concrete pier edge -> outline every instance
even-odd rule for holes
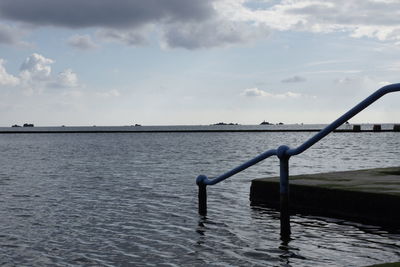
[[[290,188],[289,196],[291,213],[299,213],[337,218],[368,224],[383,226],[400,231],[400,167],[391,167],[389,168],[380,168],[350,171],[289,176]],[[250,191],[250,197],[251,205],[261,205],[273,208],[279,209],[279,177],[263,178],[252,180]]]

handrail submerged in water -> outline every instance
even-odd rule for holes
[[[207,213],[207,207],[206,186],[216,184],[244,170],[269,157],[275,155],[280,159],[280,190],[281,194],[287,194],[283,198],[287,200],[288,188],[288,161],[291,156],[300,154],[309,148],[330,133],[360,112],[384,95],[393,92],[400,91],[400,82],[382,87],[336,120],[320,131],[301,145],[296,148],[292,149],[287,146],[283,145],[275,149],[269,150],[246,162],[231,170],[213,179],[209,179],[206,175],[199,175],[196,180],[196,183],[199,187],[199,214],[204,215]],[[282,195],[281,197],[281,206],[282,204]]]

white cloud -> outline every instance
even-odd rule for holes
[[[35,53],[25,59],[20,69],[21,71],[20,75],[22,79],[27,80],[46,80],[50,77],[51,71],[51,67],[50,65],[54,63],[54,60],[45,57],[39,54]]]
[[[32,95],[36,93],[41,94],[47,89],[58,88],[63,88],[67,89],[80,87],[81,85],[79,82],[77,74],[70,69],[67,69],[61,72],[57,76],[52,75],[52,70],[51,65],[55,62],[53,59],[47,58],[39,54],[35,53],[26,58],[26,60],[21,64],[20,73],[16,76],[8,73],[4,65],[5,61],[0,58],[0,86],[12,86],[22,91],[26,95]]]
[[[56,75],[52,75],[52,71],[51,64],[55,63],[54,59],[47,58],[40,54],[34,53],[25,60],[22,65],[20,75],[19,73],[20,80],[25,91],[29,92],[29,94],[36,92],[42,92],[46,89],[53,88],[74,88],[80,86],[77,74],[70,69],[67,69],[61,72]]]
[[[0,86],[12,86],[17,89],[25,95],[29,96],[38,95],[48,92],[54,92],[58,95],[75,99],[84,97],[113,98],[121,96],[120,90],[114,89],[106,91],[97,91],[86,92],[82,90],[85,86],[79,81],[78,74],[71,69],[66,69],[56,75],[53,75],[51,65],[55,63],[55,61],[40,54],[35,53],[26,58],[20,69],[21,70],[18,76],[14,76],[8,73],[4,65],[5,61],[0,58]]]
[[[56,80],[56,84],[61,87],[77,87],[78,85],[78,79],[77,74],[70,69],[66,69],[58,74]]]
[[[252,97],[261,97],[272,96],[272,94],[268,93],[265,91],[261,90],[257,88],[247,88],[249,89],[245,89],[242,93],[243,96]]]
[[[8,73],[4,66],[5,62],[6,61],[0,58],[0,86],[15,86],[19,84],[19,80],[18,77],[16,77]]]
[[[247,88],[249,89],[245,89],[241,94],[242,96],[251,97],[259,97],[274,98],[279,99],[294,98],[298,98],[302,96],[302,94],[291,92],[290,91],[280,94],[276,94],[270,93],[260,89],[256,88]]]
[[[92,50],[97,48],[99,46],[95,44],[92,39],[89,35],[75,35],[71,37],[70,37],[67,42],[69,45],[77,49],[84,50]]]
[[[400,40],[400,19],[398,12],[400,5],[400,1],[350,0],[284,0],[276,3],[272,2],[265,5],[260,5],[256,8],[251,8],[249,3],[259,3],[261,2],[246,0],[221,0],[216,3],[219,11],[223,16],[228,17],[236,21],[252,21],[256,23],[264,23],[269,27],[278,30],[284,31],[289,30],[314,32],[319,33],[342,32],[347,32],[351,36],[356,38],[363,37],[375,38],[382,41],[391,40]]]

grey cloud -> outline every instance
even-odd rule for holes
[[[181,47],[189,49],[208,48],[233,44],[250,42],[255,39],[261,36],[266,36],[269,34],[269,30],[262,26],[257,27],[243,22],[237,22],[218,19],[214,19],[200,24],[196,23],[178,24],[169,25],[165,26],[163,34],[164,40],[167,46],[172,47]]]
[[[104,29],[100,29],[96,34],[97,38],[98,38],[104,41],[113,42],[117,42],[132,46],[143,45],[147,43],[147,37],[145,33],[145,31],[138,30],[134,30],[132,31],[128,30],[122,31],[123,30]]]
[[[72,28],[98,28],[96,36],[99,40],[117,42],[129,45],[142,45],[147,43],[150,34],[155,32],[160,33],[162,45],[173,48],[179,47],[189,49],[208,48],[250,42],[256,38],[268,36],[269,30],[264,25],[241,21],[231,21],[229,17],[223,16],[214,4],[221,0],[96,0],[0,0],[0,19],[37,26],[48,26]],[[95,47],[90,37],[72,37],[67,44],[79,49],[91,49]]]
[[[354,0],[337,0],[324,1],[316,2],[300,7],[290,7],[286,10],[288,13],[309,16],[309,20],[324,23],[324,24],[328,23],[348,25],[360,24],[363,25],[390,26],[398,25],[400,22],[397,12],[400,8],[400,2],[381,1],[381,2],[369,0],[362,1]]]
[[[294,77],[287,78],[282,80],[281,82],[284,83],[295,83],[307,81],[306,80],[304,77],[296,76],[292,76]]]
[[[21,31],[13,27],[7,26],[9,25],[0,24],[0,44],[17,45],[22,43],[20,40],[22,36],[23,35]]]
[[[177,48],[196,49],[217,47],[240,43],[245,43],[250,42],[262,34],[266,35],[270,32],[262,27],[257,27],[241,22],[235,22],[223,20],[219,18],[215,18],[199,23],[193,23],[189,22],[183,23],[168,23],[158,26],[157,29],[161,34],[160,38],[163,46],[171,48]],[[156,29],[155,25],[147,25],[142,27],[133,29],[101,29],[97,31],[96,36],[99,40],[111,42],[117,42],[132,46],[144,45],[148,43],[148,39],[149,33]]]
[[[90,50],[95,49],[98,47],[93,41],[89,35],[73,35],[67,42],[68,44],[73,47],[82,50]]]
[[[166,21],[171,22],[200,21],[214,15],[215,12],[212,5],[213,0],[196,0],[192,1],[180,0],[83,0],[0,0],[0,17],[14,21],[28,23],[41,26],[46,25],[67,27],[72,28],[91,27],[124,28],[137,27],[149,23],[154,23]]]

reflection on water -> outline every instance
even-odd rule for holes
[[[208,188],[208,216],[197,216],[197,188],[194,178],[203,173],[211,177],[229,169],[261,152],[281,144],[298,145],[308,138],[309,133],[167,133],[163,134],[85,134],[0,135],[0,265],[11,266],[183,266],[358,266],[400,260],[400,234],[372,226],[362,225],[340,220],[298,215],[291,216],[291,237],[287,240],[280,237],[279,212],[263,207],[251,207],[248,198],[251,179],[279,173],[278,160],[270,159],[222,183]],[[291,173],[296,174],[400,165],[399,139],[397,133],[364,134],[335,134],[303,155],[291,158]]]

